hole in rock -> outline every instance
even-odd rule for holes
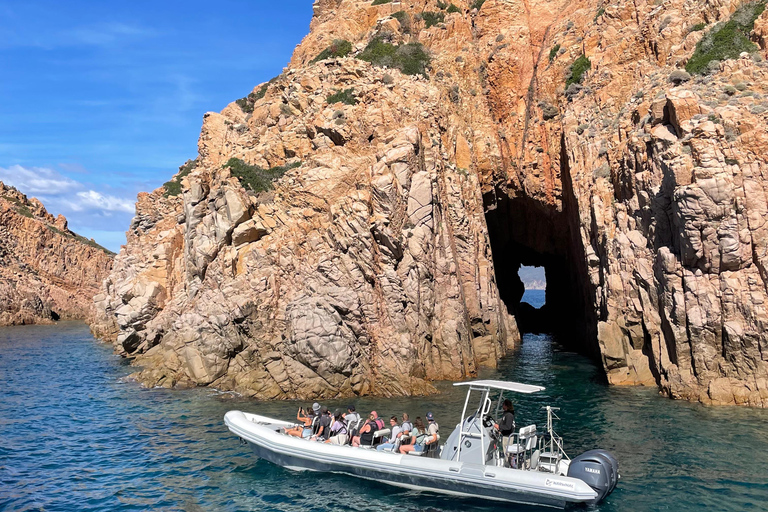
[[[586,287],[588,276],[585,261],[578,236],[572,235],[579,232],[576,215],[569,212],[576,210],[569,198],[568,171],[563,169],[562,200],[558,201],[527,197],[519,192],[497,187],[484,195],[486,218],[499,293],[509,312],[514,315],[521,333],[550,333],[556,335],[558,342],[570,349],[595,358],[600,357],[596,337],[596,313],[590,310]],[[525,282],[532,288],[546,288],[543,290],[531,290],[523,301],[526,290]]]
[[[519,304],[517,313],[518,319],[518,326],[522,332],[532,332],[537,333],[549,331],[549,327],[546,322],[546,274],[543,266],[529,266],[521,265],[518,271],[518,276],[524,287],[524,292]]]

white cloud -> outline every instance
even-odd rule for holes
[[[112,240],[124,240],[124,235],[135,212],[135,196],[122,197],[95,190],[91,186],[63,175],[54,169],[14,165],[7,167],[0,167],[0,181],[12,186],[30,197],[35,197],[42,201],[48,212],[54,215],[61,213],[68,218],[70,228],[77,232],[94,232],[99,236],[98,240],[105,239],[103,244],[113,250],[119,249],[119,244]]]
[[[80,27],[64,33],[71,43],[78,44],[100,46],[107,46],[119,42],[142,37],[151,36],[153,32],[144,28],[133,25],[114,23],[101,23],[89,26]]]
[[[26,168],[19,165],[14,165],[7,168],[0,167],[0,180],[9,185],[16,187],[24,193],[30,195],[57,195],[75,190],[83,186],[79,183],[61,175],[52,169],[34,167]]]
[[[107,212],[116,212],[135,213],[134,201],[120,198],[110,195],[105,195],[93,190],[77,192],[76,197],[80,200],[73,203],[73,208],[83,209],[88,209],[101,210]]]

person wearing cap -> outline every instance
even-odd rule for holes
[[[437,423],[434,419],[434,416],[432,412],[428,412],[426,416],[428,423],[427,431],[430,437],[424,444],[430,444],[438,442],[439,438],[439,427]]]
[[[312,436],[311,440],[319,441],[323,441],[327,440],[330,436],[330,430],[332,419],[329,410],[325,405],[320,408],[320,416],[319,420],[317,424],[318,425],[316,434]]]

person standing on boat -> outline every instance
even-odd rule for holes
[[[514,407],[510,399],[505,399],[502,406],[503,411],[501,419],[495,426],[502,436],[502,442],[503,452],[506,456],[508,447],[510,440],[510,436],[514,433],[515,425]]]

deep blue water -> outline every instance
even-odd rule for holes
[[[96,343],[83,323],[64,323],[54,326],[0,328],[0,510],[90,511],[95,510],[274,511],[489,511],[503,508],[497,504],[420,494],[337,475],[294,473],[257,459],[225,429],[221,418],[228,409],[239,409],[290,418],[298,406],[296,402],[259,403],[204,389],[180,391],[144,389],[124,378],[133,370],[106,345]],[[665,399],[653,389],[605,387],[594,364],[579,355],[561,351],[549,336],[526,336],[520,350],[504,359],[498,370],[482,375],[545,385],[548,389],[541,394],[515,398],[518,422],[528,419],[543,425],[542,404],[562,406],[559,428],[571,456],[596,446],[612,450],[620,461],[622,478],[616,491],[594,511],[768,510],[768,411],[728,407],[710,407]],[[356,399],[358,410],[376,409],[384,415],[408,410],[414,416],[433,410],[446,433],[457,422],[464,396],[447,383],[439,384],[442,394],[428,398]],[[332,407],[348,405],[347,400],[326,402]],[[532,510],[504,505],[505,510]]]

